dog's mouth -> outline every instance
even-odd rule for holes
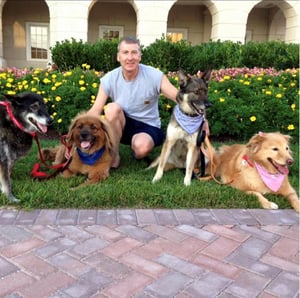
[[[38,131],[45,134],[46,132],[47,134],[48,127],[45,125],[37,121],[31,117],[28,118],[29,120],[32,124],[32,125],[36,127],[37,131]]]
[[[84,150],[88,150],[93,146],[93,142],[89,141],[82,141],[80,144],[81,149]]]
[[[288,175],[289,174],[289,170],[287,166],[288,165],[283,165],[276,163],[273,159],[269,158],[268,159],[268,160],[278,172],[284,175]]]
[[[205,112],[205,108],[199,107],[200,106],[192,102],[191,104],[193,108],[196,112],[198,115],[203,115]]]

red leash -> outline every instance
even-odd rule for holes
[[[17,127],[24,132],[32,136],[35,140],[37,144],[39,156],[41,161],[46,167],[51,169],[55,169],[56,171],[51,174],[48,174],[39,170],[40,166],[40,162],[35,164],[31,173],[31,177],[40,180],[44,180],[52,178],[56,176],[61,172],[65,170],[71,161],[72,157],[71,158],[70,152],[71,148],[68,148],[65,141],[65,136],[64,134],[61,138],[61,143],[66,146],[70,157],[68,158],[66,162],[56,165],[48,165],[44,159],[43,155],[42,155],[40,143],[38,138],[38,134],[35,132],[29,132],[25,131],[24,126],[17,120],[13,114],[10,103],[6,102],[0,101],[0,105],[4,106],[10,118]]]
[[[65,140],[66,135],[61,136],[61,142],[67,149],[69,158],[63,163],[55,165],[48,165],[44,159],[44,158],[41,152],[41,148],[39,140],[37,136],[35,136],[35,138],[38,148],[39,156],[41,161],[44,165],[45,166],[50,169],[55,169],[55,171],[50,174],[45,173],[47,172],[39,171],[39,169],[41,164],[37,163],[35,164],[31,173],[31,177],[40,181],[43,180],[47,180],[57,176],[58,174],[62,172],[67,168],[70,163],[72,159],[72,157],[70,153],[71,149],[70,147],[67,147]]]

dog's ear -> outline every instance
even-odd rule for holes
[[[207,84],[210,79],[212,70],[213,69],[209,69],[204,72],[198,72],[198,77],[202,78]]]
[[[99,119],[100,123],[105,135],[106,141],[106,145],[107,149],[111,152],[115,152],[116,146],[116,142],[113,131],[112,130],[110,126],[104,119]]]
[[[187,74],[183,69],[179,69],[178,72],[178,80],[180,88],[184,88],[187,84],[187,83],[190,78]]]
[[[73,120],[69,128],[68,133],[66,139],[66,145],[69,147],[73,145],[74,143],[74,136],[75,128],[77,124],[77,120]]]
[[[246,145],[247,148],[253,153],[254,153],[258,152],[261,147],[262,141],[263,141],[265,137],[264,133],[260,132],[259,133],[253,136]]]

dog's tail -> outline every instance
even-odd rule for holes
[[[151,162],[151,164],[145,169],[148,170],[158,166],[160,160],[160,156],[158,156],[155,160]]]

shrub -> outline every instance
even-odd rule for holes
[[[249,42],[241,48],[241,64],[250,68],[258,66],[265,68],[273,67],[276,69],[284,69],[291,68],[299,66],[299,44],[290,44],[279,41],[271,41],[269,42]]]
[[[176,71],[181,67],[191,74],[195,73],[199,70],[214,69],[245,67],[251,68],[256,67],[261,67],[266,68],[273,67],[277,70],[298,67],[299,65],[299,44],[288,44],[279,41],[263,42],[250,42],[244,45],[238,42],[226,41],[212,41],[193,46],[189,43],[185,41],[173,43],[162,35],[162,37],[146,47],[141,46],[142,50],[142,62],[153,66],[160,69],[164,72],[171,71]],[[100,70],[106,72],[120,65],[116,60],[118,38],[108,41],[101,39],[96,43],[93,44],[85,43],[71,39],[71,41],[66,40],[62,42],[57,42],[55,46],[51,48],[53,62],[54,62],[60,71],[63,71],[79,67],[84,63],[88,63],[92,69]]]
[[[259,131],[279,131],[289,134],[298,140],[299,132],[299,69],[295,70],[277,71],[271,68],[265,69],[256,68],[252,69],[244,68],[238,69],[231,68],[227,69],[217,70],[212,71],[212,78],[209,84],[209,99],[212,103],[212,107],[206,112],[210,125],[212,136],[227,136],[240,139],[247,139]],[[60,133],[65,133],[68,129],[71,120],[78,112],[89,109],[93,103],[98,91],[100,77],[104,74],[90,69],[90,65],[84,64],[74,69],[64,72],[35,69],[31,71],[27,70],[3,69],[0,73],[0,90],[2,94],[13,94],[25,91],[35,92],[42,95],[54,120],[54,128]],[[161,95],[159,102],[160,115],[163,129],[166,129],[173,108],[175,104]],[[168,78],[174,86],[178,87],[178,80],[176,72],[168,72]]]

